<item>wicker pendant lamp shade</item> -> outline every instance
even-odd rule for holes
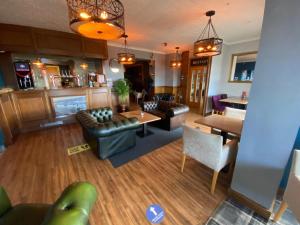
[[[125,65],[134,64],[136,60],[135,55],[131,53],[129,53],[127,46],[127,41],[128,35],[123,35],[124,41],[124,48],[123,52],[118,53],[118,62],[121,64]]]
[[[209,11],[205,13],[209,18],[208,24],[206,25],[198,39],[194,44],[194,55],[200,57],[211,56],[215,56],[221,54],[222,50],[223,40],[219,38],[214,27],[212,23],[211,17],[215,15],[215,11]]]
[[[182,63],[181,63],[179,51],[180,48],[178,47],[174,48],[176,49],[176,54],[174,59],[170,61],[170,67],[173,68],[180,68]]]
[[[118,0],[67,0],[68,7],[69,13],[70,26],[73,31],[81,35],[89,38],[98,39],[108,40],[119,39],[123,35],[125,30],[124,17],[124,8],[122,3]]]

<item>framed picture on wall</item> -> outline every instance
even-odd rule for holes
[[[253,80],[253,76],[255,68],[257,55],[257,52],[246,52],[248,53],[244,53],[234,54],[232,56],[232,60],[230,72],[229,77],[229,82],[246,83],[251,83]]]

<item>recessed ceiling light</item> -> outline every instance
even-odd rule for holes
[[[4,50],[0,50],[0,53],[5,53],[5,51]]]

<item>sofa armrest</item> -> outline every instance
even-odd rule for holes
[[[66,188],[59,198],[54,204],[49,211],[42,225],[60,225],[64,224],[81,225],[87,225],[90,212],[96,200],[97,196],[97,192],[95,187],[89,183],[85,182],[78,182],[80,183],[75,183]]]
[[[8,211],[12,208],[10,200],[6,192],[3,187],[0,187],[0,217],[2,216]]]
[[[176,106],[170,108],[167,113],[168,115],[168,116],[172,117],[185,113],[189,112],[189,107],[185,105],[181,104],[176,104]]]
[[[143,102],[142,107],[143,111],[148,112],[152,111],[157,109],[158,105],[158,102],[154,101],[145,101],[147,102]]]

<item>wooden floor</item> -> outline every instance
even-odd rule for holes
[[[90,151],[71,156],[67,155],[66,148],[84,143],[80,127],[75,124],[26,134],[18,137],[17,142],[0,155],[0,185],[4,186],[9,193],[13,203],[53,203],[65,187],[74,181],[88,181],[94,184],[99,192],[99,196],[90,218],[91,225],[138,225],[149,224],[145,217],[146,208],[153,203],[159,203],[166,211],[166,218],[162,224],[196,225],[205,223],[210,215],[226,196],[228,185],[225,174],[221,176],[214,197],[209,193],[212,171],[191,159],[187,160],[184,174],[180,174],[181,153],[182,141],[180,140],[163,147],[149,154],[127,164],[115,170],[108,160],[104,161],[100,160]]]

